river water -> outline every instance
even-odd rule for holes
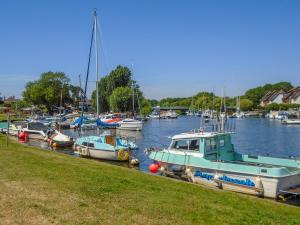
[[[283,125],[277,120],[272,120],[261,118],[246,118],[242,119],[230,119],[229,122],[235,128],[235,132],[232,136],[232,140],[236,151],[244,154],[261,155],[268,155],[278,157],[300,157],[300,125]],[[124,136],[135,137],[139,149],[134,152],[134,156],[140,160],[140,164],[139,169],[143,171],[148,171],[148,166],[151,162],[144,153],[145,147],[167,147],[170,142],[170,137],[176,134],[200,128],[201,119],[197,117],[182,116],[177,119],[153,119],[145,122],[143,130],[141,131],[101,130],[89,130],[83,131],[63,130],[62,132],[75,138],[82,136],[95,135],[105,132],[117,132],[117,134]],[[47,143],[35,142],[30,142],[31,145],[37,145],[43,148],[48,148]],[[73,154],[72,149],[66,149],[62,150],[57,150],[57,151],[68,154]]]

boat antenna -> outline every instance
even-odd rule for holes
[[[90,68],[90,64],[91,54],[93,42],[94,34],[94,29],[95,29],[94,25],[93,25],[91,37],[89,52],[88,62],[87,69],[86,77],[85,86],[84,93],[84,97],[86,97],[87,87],[89,72]],[[82,108],[81,117],[83,117],[84,107],[85,101],[83,101],[82,104]]]
[[[220,132],[224,133],[225,129],[225,125],[226,113],[226,104],[225,89],[223,89],[223,96],[221,102],[220,116],[221,122]]]

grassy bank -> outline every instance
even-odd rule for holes
[[[281,204],[271,201],[224,191],[213,190],[187,183],[150,175],[133,170],[86,159],[77,158],[49,151],[44,151],[34,148],[25,146],[12,141],[7,149],[4,144],[4,138],[0,136],[0,224],[132,224],[300,224],[300,209],[295,207]]]
[[[27,117],[25,115],[21,115],[11,114],[10,116],[10,120],[13,121],[23,120]],[[0,112],[0,121],[7,121],[7,114],[1,114]]]

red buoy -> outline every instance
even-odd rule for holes
[[[159,168],[159,165],[154,163],[152,164],[150,164],[149,167],[149,171],[152,173],[157,173]]]
[[[25,139],[26,135],[26,134],[23,130],[22,132],[20,132],[18,137],[20,138],[18,139]]]

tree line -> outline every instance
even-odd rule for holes
[[[135,111],[135,113],[140,112],[145,115],[149,114],[152,109],[150,101],[144,98],[139,86],[132,78],[132,74],[129,68],[119,65],[107,75],[98,82],[99,98],[99,105],[100,113],[108,112],[112,111],[117,112],[122,112]],[[71,105],[76,107],[74,108],[79,108],[79,104],[82,99],[86,100],[88,96],[83,96],[84,94],[83,90],[79,87],[71,84],[69,78],[65,73],[49,71],[41,74],[38,80],[29,82],[26,84],[24,92],[22,93],[23,99],[19,104],[26,105],[34,105],[48,112],[52,112],[62,104],[62,106]],[[93,91],[91,98],[93,107],[96,108],[96,91]]]
[[[209,109],[219,110],[224,100],[227,107],[236,108],[236,97],[228,97],[224,98],[216,95],[210,92],[200,92],[193,96],[182,98],[164,98],[160,100],[150,99],[144,98],[143,93],[136,81],[132,78],[132,73],[128,67],[119,65],[113,70],[98,82],[99,105],[100,113],[111,112],[109,111],[120,112],[132,112],[134,109],[135,113],[139,112],[144,115],[148,115],[152,111],[152,107],[157,106],[181,106],[188,107],[192,110]],[[61,104],[61,96],[63,106],[70,105],[75,106],[77,109],[82,98],[85,99],[86,96],[82,96],[84,91],[79,87],[70,83],[70,79],[65,73],[49,71],[41,74],[39,80],[28,82],[23,93],[23,100],[18,103],[19,108],[23,106],[35,105],[46,111],[51,112]],[[240,98],[240,106],[241,110],[246,111],[256,109],[261,109],[259,104],[261,99],[268,91],[279,90],[287,91],[294,87],[290,82],[280,82],[273,84],[268,84],[247,90]],[[269,110],[287,109],[293,107],[299,107],[298,105],[274,104],[270,104],[264,109]],[[96,91],[93,91],[91,96],[92,106],[96,108]]]
[[[217,96],[213,93],[207,92],[200,92],[195,95],[190,97],[182,98],[164,98],[159,101],[154,101],[156,105],[163,106],[181,106],[188,107],[192,110],[209,109],[213,109],[218,110],[220,109],[223,97]],[[270,91],[280,90],[287,91],[293,88],[293,85],[289,82],[279,82],[274,84],[267,84],[250,89],[246,91],[243,95],[239,96],[240,100],[240,107],[242,111],[247,111],[251,110],[262,109],[260,102],[261,98],[267,94]],[[294,104],[279,104],[273,103],[268,105],[263,109],[268,111],[273,110],[286,110],[290,108],[299,108],[300,105]],[[226,107],[236,108],[237,104],[237,96],[235,97],[225,97]]]

